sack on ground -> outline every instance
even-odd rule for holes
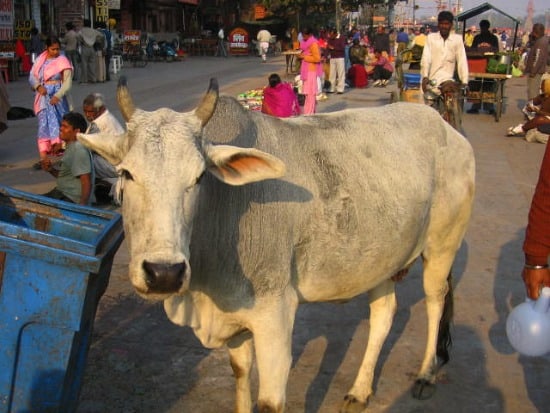
[[[528,130],[525,136],[525,140],[529,142],[534,143],[533,142],[546,144],[548,142],[549,136],[550,135],[539,132],[536,128],[535,128]]]

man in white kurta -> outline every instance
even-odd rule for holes
[[[438,27],[439,31],[435,33],[431,33],[427,36],[421,59],[421,66],[422,88],[425,93],[437,93],[439,86],[444,82],[450,80],[455,80],[455,69],[461,82],[464,86],[468,84],[469,73],[466,54],[464,44],[461,36],[451,32],[453,25],[454,17],[452,13],[447,11],[441,11],[438,16]]]

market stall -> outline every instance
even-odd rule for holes
[[[517,38],[517,32],[519,25],[519,21],[511,16],[488,3],[484,3],[460,14],[456,17],[458,22],[462,23],[463,31],[463,36],[468,26],[466,20],[491,10],[493,10],[509,18],[514,24],[514,30],[511,50],[497,52],[485,53],[477,51],[467,51],[468,62],[470,71],[470,80],[469,84],[470,88],[466,97],[468,102],[484,104],[485,103],[493,104],[495,120],[498,122],[505,108],[505,83],[507,79],[511,78],[511,65]]]

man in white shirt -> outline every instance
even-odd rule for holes
[[[452,13],[448,11],[441,11],[438,16],[438,32],[429,34],[426,39],[426,43],[423,50],[421,64],[422,89],[426,97],[430,98],[430,94],[437,94],[439,86],[446,81],[454,79],[455,68],[458,73],[459,78],[462,85],[467,85],[469,74],[465,49],[463,41],[461,36],[455,33],[451,33],[453,25],[454,17]]]
[[[264,28],[258,32],[257,36],[257,40],[259,43],[260,50],[260,54],[262,58],[262,62],[266,63],[266,56],[272,36],[270,32]]]
[[[99,93],[92,93],[85,97],[83,103],[83,111],[86,118],[89,123],[86,133],[108,133],[114,136],[122,134],[125,130],[116,118],[106,107],[104,97]],[[101,181],[109,185],[109,196],[115,204],[120,204],[119,194],[117,190],[117,185],[119,177],[114,166],[98,154],[94,152],[92,156],[96,180]]]

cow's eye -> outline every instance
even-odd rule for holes
[[[127,180],[131,180],[133,181],[134,179],[132,175],[128,170],[123,169],[119,171],[119,175],[124,179]]]

